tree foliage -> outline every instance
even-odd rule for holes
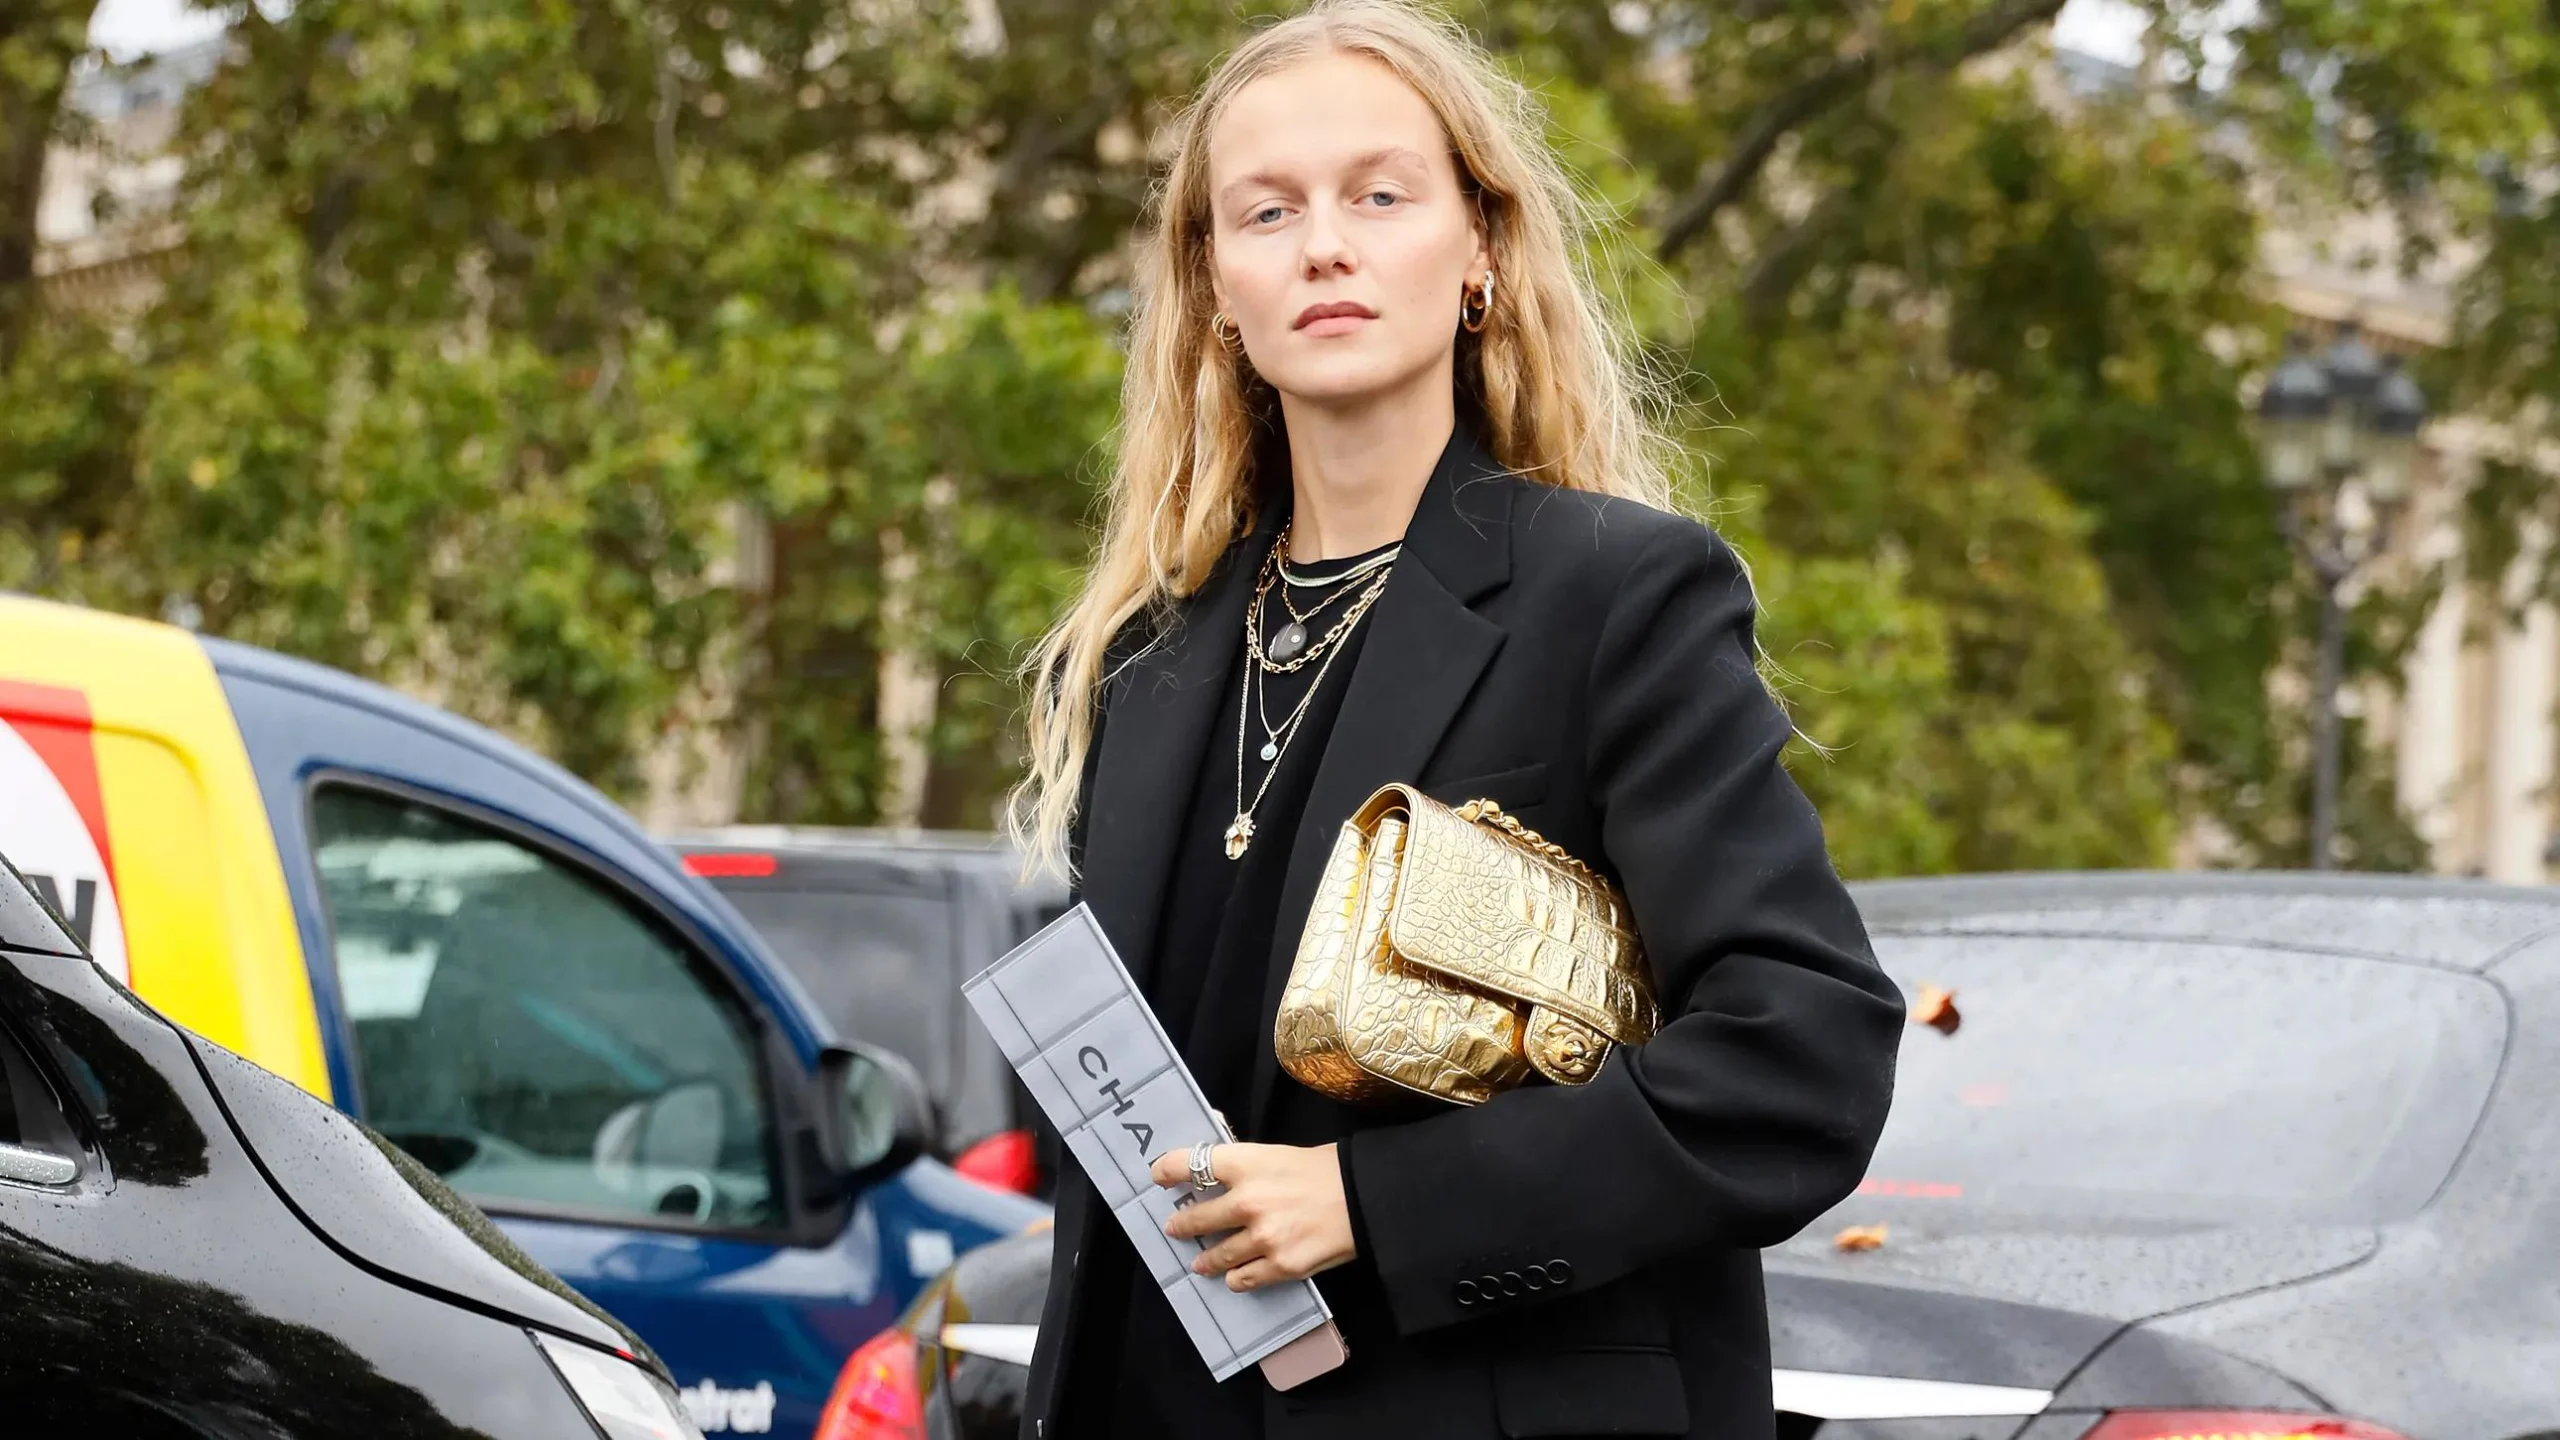
[[[834,0],[303,0],[274,19],[236,9],[233,60],[186,108],[187,242],[155,304],[114,330],[73,315],[33,323],[0,379],[0,582],[160,614],[431,689],[627,792],[654,737],[680,725],[722,726],[755,756],[749,813],[815,823],[876,817],[892,782],[879,732],[883,655],[912,652],[938,681],[929,818],[978,824],[1015,763],[1013,658],[1060,604],[1085,553],[1118,372],[1128,235],[1152,183],[1157,127],[1260,0],[986,0],[850,6]],[[2238,396],[2282,323],[2259,296],[2256,262],[2269,202],[2398,205],[2418,246],[2480,248],[2440,383],[2465,400],[2521,417],[2560,380],[2560,229],[2550,188],[2553,16],[2542,0],[2266,0],[2244,21],[2209,0],[2147,0],[2170,89],[2063,95],[2037,57],[2059,0],[1466,1],[1458,9],[1548,101],[1558,139],[1623,221],[1593,255],[1685,392],[1700,473],[1693,495],[1750,555],[1768,608],[1763,638],[1806,741],[1795,758],[1852,873],[2161,862],[2182,825],[2207,815],[2271,859],[2296,844],[2299,717],[2271,708],[2267,676],[2304,630],[2300,594],[2259,483]],[[2348,812],[2370,863],[2409,858],[2387,791],[2368,776]],[[2359,662],[2385,668],[2405,620],[2379,599],[2359,620]],[[11,61],[7,99],[49,104]]]

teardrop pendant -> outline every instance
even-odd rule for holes
[[[1267,654],[1273,662],[1285,663],[1296,658],[1306,649],[1310,637],[1303,624],[1293,620],[1279,631],[1268,647]]]
[[[1277,759],[1278,749],[1276,741],[1267,741],[1259,750],[1259,757],[1265,762],[1271,762]]]

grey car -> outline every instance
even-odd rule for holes
[[[1986,876],[1857,886],[1882,962],[1925,1016],[1924,988],[1952,992],[1952,1016],[1906,1033],[1894,1114],[1861,1192],[1766,1260],[1781,1440],[2155,1440],[2313,1436],[2358,1440],[2560,1440],[2560,1071],[2560,892],[2425,880],[2248,874]],[[906,1318],[929,1434],[1010,1435],[1049,1261],[1047,1237],[1032,1234],[966,1254]],[[1878,1243],[1844,1249],[1846,1230]]]

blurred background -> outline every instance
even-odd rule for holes
[[[744,821],[984,828],[1019,764],[1016,658],[1064,600],[1087,547],[1109,440],[1132,238],[1171,108],[1261,4],[1225,0],[323,0],[191,9],[175,0],[13,0],[0,22],[0,587],[166,619],[380,677],[534,743],[668,830]],[[1746,550],[1763,593],[1765,642],[1808,743],[1795,757],[1851,876],[2068,867],[2313,865],[2546,880],[2556,855],[2560,586],[2560,0],[1468,0],[1457,11],[1535,88],[1609,218],[1591,252],[1679,389],[1691,501]]]

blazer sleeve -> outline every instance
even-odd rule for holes
[[[1524,1086],[1480,1106],[1352,1135],[1361,1215],[1400,1331],[1415,1333],[1599,1286],[1688,1251],[1775,1245],[1845,1198],[1861,1178],[1886,1117],[1904,1009],[1898,990],[1875,963],[1859,913],[1829,860],[1817,814],[1780,762],[1792,728],[1754,670],[1753,595],[1738,557],[1704,526],[1665,525],[1627,568],[1592,649],[1588,773],[1605,856],[1620,878],[1654,973],[1664,1023],[1646,1046],[1619,1050],[1587,1086]],[[1541,1283],[1518,1298],[1485,1299],[1476,1277],[1535,1272]]]

